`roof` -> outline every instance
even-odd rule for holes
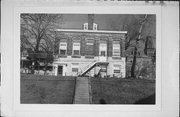
[[[114,31],[100,30],[82,30],[68,29],[56,29],[53,31],[66,32],[82,32],[95,33],[109,33],[113,34],[111,33],[116,34],[123,34],[121,33],[125,34],[128,32],[126,31]]]

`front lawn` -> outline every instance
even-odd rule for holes
[[[102,78],[104,79],[96,78],[91,78],[91,85],[92,99],[94,104],[154,104],[155,102],[155,80],[136,79],[127,79],[109,78]]]
[[[75,82],[75,78],[73,77],[68,77],[50,76],[37,75],[29,74],[21,74],[21,80],[20,84],[21,92],[21,103],[26,104],[72,104],[73,102],[74,94]]]

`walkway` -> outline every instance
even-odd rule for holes
[[[89,104],[90,102],[89,93],[89,89],[88,78],[86,77],[77,77],[76,81],[76,85],[75,94],[74,104]]]

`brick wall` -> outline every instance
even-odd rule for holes
[[[81,44],[80,51],[80,55],[83,56],[87,55],[91,55],[90,53],[95,56],[99,56],[99,44],[100,40],[106,40],[107,42],[107,56],[110,57],[112,56],[112,48],[113,50],[112,44],[114,43],[112,43],[114,39],[120,39],[121,51],[121,57],[125,57],[125,34],[107,34],[103,33],[99,34],[95,33],[84,33],[78,32],[80,33],[74,32],[76,33],[70,32],[57,32],[56,38],[55,41],[55,51],[54,51],[57,56],[59,53],[59,42],[63,40],[64,42],[66,39],[67,45],[67,55],[71,56],[72,54],[72,48],[73,40],[76,39],[80,40],[80,46]],[[89,38],[94,39],[93,49],[86,47],[86,38]]]

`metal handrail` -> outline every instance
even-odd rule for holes
[[[79,75],[84,71],[88,69],[87,68],[91,67],[89,66],[96,62],[98,61],[96,60],[94,60],[94,61],[90,63],[82,69],[80,67],[80,72],[78,72],[78,76]]]

